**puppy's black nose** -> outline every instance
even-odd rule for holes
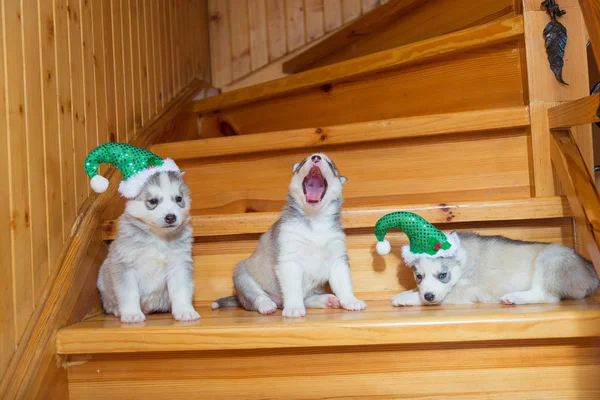
[[[317,155],[313,155],[315,156],[312,156],[311,160],[314,162],[319,162],[321,159],[321,157]]]
[[[435,299],[435,295],[433,293],[427,292],[429,293],[425,293],[424,298],[428,301],[430,302],[434,300]]]
[[[168,224],[172,224],[172,223],[176,222],[177,218],[174,214],[167,214],[164,219]]]

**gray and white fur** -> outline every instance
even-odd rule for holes
[[[162,172],[151,176],[141,193],[134,199],[127,201],[124,212],[119,219],[119,231],[109,250],[108,256],[101,266],[97,284],[106,313],[111,313],[120,318],[122,322],[140,322],[145,320],[145,314],[156,312],[171,312],[176,320],[184,321],[197,320],[199,316],[192,304],[193,289],[192,230],[190,223],[190,208],[189,189],[178,172]]]
[[[325,154],[319,153],[310,156],[293,166],[293,173],[285,206],[278,221],[261,237],[254,253],[235,267],[233,279],[237,295],[217,300],[212,304],[212,308],[241,305],[247,310],[268,314],[273,313],[278,308],[283,308],[283,317],[304,317],[307,308],[343,308],[347,310],[363,310],[367,305],[355,297],[352,286],[344,233],[340,219],[343,185],[347,179],[341,176],[333,162]],[[334,294],[326,294],[322,287],[328,282]]]
[[[509,304],[556,303],[563,299],[581,299],[595,292],[599,285],[598,276],[592,264],[569,248],[561,245],[513,240],[500,236],[482,236],[469,232],[457,233],[460,240],[460,249],[455,257],[432,259],[420,259],[412,267],[418,287],[415,289],[403,292],[392,298],[392,305],[397,306],[430,305],[441,304],[500,303]]]

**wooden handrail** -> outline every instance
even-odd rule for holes
[[[548,110],[548,120],[550,129],[568,129],[574,126],[591,123],[600,122],[600,119],[597,115],[597,111],[600,107],[600,92],[577,100],[567,102],[558,106],[552,108]]]
[[[579,0],[579,3],[590,38],[597,67],[600,68],[600,2],[587,0]]]
[[[407,66],[456,53],[503,42],[523,35],[524,29],[522,15],[513,17],[466,29],[434,38],[357,58],[256,85],[243,88],[194,102],[189,105],[187,112],[204,113],[242,105],[272,98],[290,93],[309,89],[391,69]]]
[[[152,151],[163,157],[169,157],[176,160],[195,159],[260,152],[320,147],[332,145],[370,142],[459,133],[515,128],[529,126],[529,113],[526,106],[503,108],[392,119],[322,127],[305,128],[265,133],[233,136],[159,144],[152,147]]]
[[[567,194],[567,197],[576,221],[578,225],[585,227],[583,237],[578,239],[589,252],[596,269],[600,274],[600,196],[596,188],[594,181],[586,165],[583,157],[570,131],[558,131],[553,133],[553,139],[551,147],[551,158],[561,183]]]

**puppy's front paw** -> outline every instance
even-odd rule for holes
[[[362,310],[366,308],[366,304],[365,302],[354,297],[353,298],[343,299],[340,302],[342,307],[346,310],[353,311],[357,311]]]
[[[392,297],[392,306],[414,306],[421,305],[421,303],[418,292],[410,291],[406,291],[398,294]]]
[[[341,306],[341,304],[339,300],[336,296],[332,295],[329,295],[325,303],[325,308],[340,308]]]
[[[121,322],[126,323],[137,323],[145,321],[146,318],[142,311],[140,310],[136,311],[125,311],[121,312]]]
[[[200,316],[196,311],[192,309],[193,310],[177,311],[173,311],[172,313],[175,320],[180,321],[192,321],[197,320],[201,317]]]
[[[283,317],[294,318],[302,317],[306,315],[306,310],[304,306],[300,306],[284,306],[284,308],[282,314]]]
[[[262,298],[257,300],[255,305],[257,310],[260,314],[266,315],[274,313],[276,311],[277,307],[276,303],[274,302],[269,298]]]

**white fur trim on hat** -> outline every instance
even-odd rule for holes
[[[456,256],[457,253],[460,247],[460,240],[456,232],[452,232],[446,235],[448,241],[451,245],[450,249],[446,250],[441,249],[434,255],[430,255],[426,253],[415,254],[410,251],[410,245],[408,244],[402,247],[402,256],[406,265],[409,266],[414,266],[419,259],[429,258],[430,259],[447,258]]]
[[[180,172],[179,168],[172,159],[167,158],[163,160],[163,165],[158,167],[147,168],[132,176],[128,179],[121,182],[118,190],[121,195],[126,198],[131,199],[136,198],[150,177],[159,172]]]

